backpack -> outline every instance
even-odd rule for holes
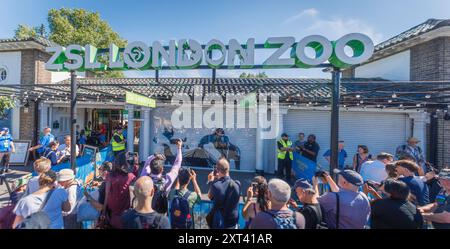
[[[51,221],[47,213],[43,211],[43,209],[46,205],[52,194],[54,190],[50,190],[45,199],[41,205],[38,211],[32,214],[26,218],[20,223],[17,225],[16,229],[49,229],[51,222]]]
[[[167,213],[168,209],[168,198],[166,192],[164,188],[166,182],[164,178],[159,178],[154,180],[154,196],[152,200],[152,209],[159,213],[163,214]]]
[[[193,192],[187,191],[182,197],[179,190],[176,190],[175,196],[171,203],[170,208],[171,227],[173,228],[182,229],[189,229],[192,227],[193,221],[191,215],[188,199],[190,195]]]
[[[277,215],[279,214],[273,214],[272,212],[266,211],[262,211],[265,213],[269,214],[277,225],[276,229],[298,229],[298,227],[296,223],[297,222],[296,217],[296,211],[293,211],[293,215],[292,216],[284,217]]]
[[[156,216],[151,224],[148,224],[144,217],[136,212],[135,213],[136,217],[137,215],[138,223],[138,229],[160,229],[161,220],[164,215],[160,214],[161,213],[156,213]]]

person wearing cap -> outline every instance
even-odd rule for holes
[[[3,168],[0,173],[3,172],[9,172],[9,167],[10,155],[11,153],[15,153],[15,148],[12,136],[9,133],[9,129],[5,127],[1,129],[0,134],[0,164],[2,164]]]
[[[48,216],[51,222],[48,228],[53,229],[63,229],[64,227],[62,213],[64,211],[68,212],[71,208],[67,193],[63,188],[55,188],[55,184],[57,179],[57,174],[51,170],[40,175],[39,180],[39,190],[21,199],[17,204],[13,211],[16,216],[12,228],[21,228],[21,221],[40,210],[43,203],[46,199],[48,199],[44,206],[42,209]]]
[[[79,193],[81,193],[81,184],[75,179],[75,175],[73,169],[61,169],[57,174],[57,181],[60,186],[66,190],[71,207],[69,211],[63,213],[64,227],[67,229],[76,229],[81,228],[81,224],[77,223],[76,216],[76,208],[77,200],[83,196],[78,196]]]
[[[432,222],[433,227],[437,229],[450,229],[450,169],[442,169],[438,176],[439,181],[443,188],[442,192],[438,194],[435,202],[425,206],[418,208],[421,213],[426,221]]]
[[[318,178],[314,176],[312,182],[313,180],[313,185],[309,183],[306,179],[299,179],[295,182],[294,186],[294,190],[297,196],[299,201],[302,203],[302,207],[297,210],[304,216],[305,220],[305,229],[317,229],[320,224],[322,220],[322,215],[321,208],[320,204],[318,200],[319,195],[318,184]]]
[[[399,160],[405,159],[405,156],[408,156],[414,159],[415,163],[416,163],[420,166],[424,173],[427,173],[425,161],[425,157],[422,148],[417,144],[421,141],[420,140],[414,137],[409,137],[407,141],[407,144],[397,147],[395,155],[398,161]]]
[[[335,169],[334,172],[338,178],[337,186],[331,177],[325,177],[333,192],[328,192],[318,198],[320,204],[322,208],[328,228],[333,229],[363,229],[367,223],[370,213],[370,203],[368,198],[364,193],[359,191],[359,189],[364,183],[363,179],[360,174],[355,171],[349,169],[343,170]],[[339,218],[339,223],[335,222]]]
[[[277,150],[278,166],[277,171],[278,177],[282,179],[286,179],[286,181],[290,182],[291,178],[291,174],[293,157],[293,152],[292,143],[289,139],[288,135],[285,133],[283,133],[277,143]]]
[[[53,134],[51,134],[51,129],[48,127],[47,127],[43,129],[43,135],[41,136],[37,145],[30,148],[29,149],[30,152],[35,151],[37,151],[38,155],[38,158],[42,156],[50,143],[56,140]]]
[[[35,192],[35,191],[39,190],[39,177],[43,174],[47,172],[51,169],[51,162],[49,159],[45,158],[41,158],[34,161],[33,165],[34,171],[37,174],[31,178],[30,179],[27,184],[27,187],[23,196],[23,197]]]
[[[400,175],[399,180],[405,182],[409,187],[414,199],[413,203],[419,206],[423,206],[429,204],[429,191],[428,187],[421,177],[414,175],[419,171],[419,166],[414,162],[407,160],[400,160],[395,162],[396,169],[399,175]]]
[[[348,156],[348,155],[344,148],[345,146],[345,145],[344,141],[340,140],[338,144],[338,168],[342,170],[345,168],[345,162]],[[331,163],[331,149],[328,149],[323,155],[324,158],[330,163]]]

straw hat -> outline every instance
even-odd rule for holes
[[[62,170],[58,172],[57,176],[57,180],[58,182],[62,182],[71,180],[75,179],[75,176],[73,170],[69,169],[62,169]]]

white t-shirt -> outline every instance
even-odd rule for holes
[[[378,160],[374,160],[376,161],[368,161],[362,164],[360,173],[364,180],[365,181],[369,180],[374,181],[379,183],[385,180],[388,176],[388,175],[385,168],[385,164]]]
[[[58,147],[57,152],[58,150],[58,157],[61,158],[61,157],[70,155],[70,149],[66,144],[62,144]],[[76,155],[79,155],[79,149],[77,145],[76,148]]]
[[[71,207],[71,210],[68,212],[63,212],[63,216],[66,216],[70,214],[76,214],[77,210],[76,208],[77,204],[77,200],[81,198],[81,197],[78,196],[78,181],[77,184],[72,185],[67,189],[65,189],[68,195],[68,199],[70,203]]]

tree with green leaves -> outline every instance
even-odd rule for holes
[[[48,39],[62,46],[66,46],[70,44],[78,44],[83,46],[87,44],[90,44],[98,48],[107,48],[112,43],[113,43],[120,47],[126,46],[127,41],[121,38],[117,32],[115,32],[107,22],[101,18],[99,12],[91,12],[87,10],[79,8],[62,8],[60,9],[50,9],[47,18],[49,30],[48,35]],[[16,31],[16,37],[35,37],[42,34],[46,34],[44,25],[33,28],[24,25],[20,25]],[[123,77],[123,73],[120,71],[99,71],[94,73],[96,77],[106,77],[110,78],[117,77]],[[106,64],[107,58],[103,57],[99,57],[99,61]]]
[[[7,113],[8,110],[14,108],[15,106],[15,104],[12,98],[4,96],[0,96],[0,119],[4,119],[6,117]]]
[[[120,47],[126,46],[126,40],[122,39],[117,32],[113,31],[110,25],[100,17],[99,12],[92,12],[82,9],[74,8],[76,9],[62,8],[60,9],[51,9],[48,14],[48,21],[50,32],[49,39],[54,42],[63,46],[66,46],[70,44],[78,44],[83,46],[87,44],[90,44],[98,48],[107,48],[112,43],[113,43]],[[123,73],[120,71],[99,71],[94,73],[96,77],[105,77],[110,78],[119,77],[123,77]],[[98,60],[103,63],[106,63],[106,57],[102,57]]]
[[[265,72],[260,72],[256,74],[248,73],[248,74],[244,72],[245,73],[243,73],[238,77],[241,78],[268,78],[268,77]]]

